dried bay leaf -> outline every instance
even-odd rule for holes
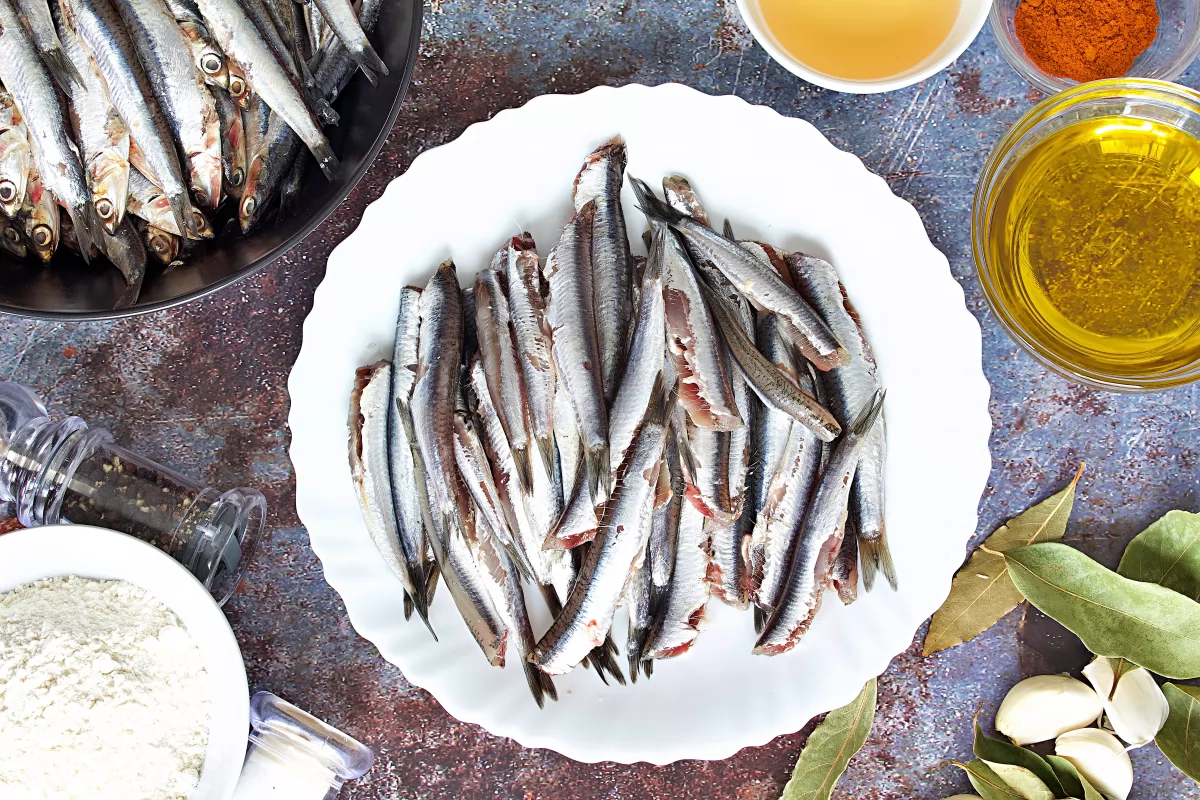
[[[1012,788],[985,762],[977,759],[968,763],[952,762],[966,772],[969,780],[976,791],[985,800],[1024,800],[1024,798]]]
[[[1108,800],[1081,775],[1073,764],[1061,757],[1052,755],[1046,757],[1047,762],[1053,766],[1065,791],[1066,796],[1080,800]]]
[[[1045,543],[1021,548],[1005,553],[1011,578],[1019,591],[1036,607],[1076,634],[1092,652],[1103,656],[1124,658],[1153,672],[1174,679],[1200,678],[1200,605],[1178,593],[1155,584],[1129,580],[1107,569],[1074,548],[1059,543]]]
[[[1023,767],[1008,764],[988,762],[988,766],[1012,789],[1025,800],[1055,800],[1055,794],[1031,771]]]
[[[1160,750],[1177,768],[1194,780],[1200,781],[1200,688],[1183,686],[1167,683],[1162,686],[1170,709],[1167,721],[1155,740]]]
[[[1001,767],[1010,766],[1020,769],[1034,777],[1045,788],[1051,792],[1050,797],[1061,797],[1066,793],[1054,769],[1049,762],[1033,751],[1020,747],[1009,742],[986,737],[982,729],[977,711],[975,716],[973,752],[976,757],[986,762],[1012,787],[1020,790]]]
[[[942,606],[934,615],[924,642],[923,654],[927,656],[969,641],[990,628],[1022,602],[1023,598],[1010,579],[1002,552],[1036,543],[1062,540],[1073,507],[1077,485],[1084,469],[1081,464],[1072,482],[1065,488],[1041,503],[1037,504],[995,531],[971,556],[967,563],[954,577],[950,594]]]
[[[873,725],[877,699],[877,680],[871,679],[852,703],[829,713],[809,738],[790,779],[784,789],[780,800],[828,800],[840,777],[844,773],[851,758],[862,748]]]
[[[1132,540],[1123,555],[1118,572],[1129,579],[1159,584],[1196,600],[1200,598],[1200,515],[1175,510],[1169,512]]]

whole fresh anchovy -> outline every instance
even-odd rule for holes
[[[325,22],[333,31],[373,86],[378,82],[374,73],[379,73],[386,76],[390,73],[387,66],[370,44],[349,0],[315,0]]]
[[[595,206],[592,236],[592,271],[595,318],[605,401],[611,404],[619,384],[631,320],[633,272],[633,266],[620,199],[628,153],[624,142],[618,135],[589,155],[575,180],[573,200],[577,212],[590,202]]]
[[[118,268],[126,282],[126,288],[115,304],[114,308],[125,308],[131,306],[140,296],[147,266],[147,252],[143,239],[130,220],[125,219],[113,235],[102,229],[98,231],[100,251]]]
[[[270,3],[259,0],[241,0],[241,5],[263,39],[269,46],[277,61],[286,71],[309,102],[310,108],[321,121],[330,125],[337,125],[340,117],[330,106],[318,89],[315,79],[305,62],[299,62],[294,58],[292,49],[287,43],[287,32],[279,27],[275,17],[270,10]]]
[[[0,216],[0,249],[20,259],[25,259],[28,255],[28,248],[24,236],[15,220],[6,216]],[[69,221],[69,217],[63,217]]]
[[[320,13],[309,3],[304,7],[312,12],[309,18],[313,24],[309,26],[311,32],[315,30],[316,52],[314,69],[318,84],[331,102],[345,87],[358,69],[358,64],[343,43],[332,34]],[[374,31],[384,0],[363,0],[359,15],[359,23],[364,32],[369,35]]]
[[[29,133],[33,161],[47,189],[63,204],[71,218],[83,257],[87,261],[94,236],[90,213],[90,198],[83,169],[79,161],[74,143],[69,139],[67,127],[53,82],[8,0],[0,0],[0,80],[9,91]]]
[[[226,92],[215,92],[214,97],[220,122],[221,132],[222,165],[225,179],[224,186],[227,195],[240,199],[245,182],[246,166],[246,139],[242,112]]]
[[[668,349],[679,375],[679,400],[695,426],[720,431],[730,431],[742,426],[730,385],[727,357],[711,314],[704,300],[699,282],[682,244],[663,223],[651,221],[655,236],[662,241],[664,289]]]
[[[628,635],[626,647],[629,674],[633,683],[637,682],[640,673],[644,673],[647,679],[653,674],[653,661],[642,659],[654,620],[652,604],[652,579],[649,560],[648,546],[635,563],[625,594],[625,602],[628,612]]]
[[[660,483],[664,472],[667,477],[669,492],[666,503],[654,510],[649,544],[649,552],[653,602],[656,609],[665,597],[673,574],[682,510],[685,505],[684,494],[685,489],[674,427],[672,426],[664,451],[664,458],[660,478]]]
[[[750,596],[756,607],[756,630],[761,630],[769,612],[775,608],[787,578],[788,557],[809,509],[812,495],[820,479],[823,450],[821,442],[812,431],[801,425],[790,425],[788,435],[779,454],[772,455],[778,446],[778,436],[783,433],[782,426],[771,433],[764,459],[772,457],[777,459],[773,465],[764,460],[764,481],[759,487],[759,510],[747,551]],[[812,377],[806,372],[799,377],[801,386],[811,390],[815,389]],[[771,425],[769,417],[763,424]]]
[[[0,87],[0,210],[9,218],[15,217],[26,196],[28,177],[33,165],[28,131],[10,93]]]
[[[153,91],[120,16],[109,0],[61,0],[65,20],[80,37],[103,78],[113,105],[125,122],[131,138],[137,142],[137,153],[144,159],[148,174],[163,190],[170,203],[177,228],[199,236],[208,226],[203,214],[191,204],[170,125],[152,99]],[[131,147],[131,160],[136,156]]]
[[[831,578],[832,587],[838,594],[843,604],[849,605],[857,601],[858,593],[859,567],[859,539],[854,521],[848,517],[846,523],[843,541],[836,560]]]
[[[615,611],[636,560],[648,541],[655,493],[665,439],[669,398],[660,384],[650,411],[639,431],[611,497],[606,504],[599,534],[589,546],[574,587],[562,611],[539,642],[530,659],[548,674],[563,674],[581,662],[593,649],[604,642],[612,624]]]
[[[165,266],[171,266],[177,263],[181,247],[181,239],[177,236],[147,223],[143,220],[137,218],[135,225],[141,233],[149,253],[158,261]]]
[[[429,591],[426,580],[429,543],[423,510],[419,501],[418,478],[422,471],[418,466],[419,453],[412,410],[412,401],[419,359],[419,343],[421,290],[406,286],[401,292],[392,361],[393,369],[387,413],[387,435],[390,475],[390,498],[396,519],[399,576],[412,603],[422,620],[429,628],[427,599]]]
[[[659,200],[643,182],[634,180],[633,184],[643,211],[653,218],[669,224],[683,236],[694,253],[701,255],[723,273],[729,281],[759,307],[779,314],[790,322],[799,336],[797,343],[820,370],[829,370],[848,363],[850,356],[819,314],[775,272],[741,246]]]
[[[214,88],[229,90],[230,78],[228,67],[224,54],[212,39],[206,27],[201,22],[176,20],[191,49],[194,62],[205,83]]]
[[[463,322],[461,295],[453,262],[447,261],[440,265],[421,295],[418,364],[411,408],[423,476],[433,547],[443,579],[472,635],[493,665],[503,662],[506,631],[474,562],[470,544],[477,536],[469,500],[458,473],[453,444],[454,401],[458,388]]]
[[[129,195],[127,199],[127,212],[174,236],[181,236],[182,232],[178,227],[170,206],[170,202],[161,189],[137,169],[131,169],[129,175]]]
[[[529,436],[526,426],[525,398],[510,320],[509,305],[496,270],[489,268],[481,271],[475,281],[476,327],[480,352],[492,402],[498,412],[505,435],[513,452],[522,486],[528,491],[532,488],[532,473],[529,449]],[[506,260],[507,251],[501,251],[500,258]]]
[[[576,422],[586,453],[586,465],[589,483],[594,495],[609,486],[611,475],[608,450],[608,416],[600,370],[600,356],[592,288],[592,231],[596,205],[590,201],[572,217],[546,261],[543,272],[551,292],[546,317],[551,330],[553,360],[575,413]]]
[[[70,94],[72,83],[82,84],[82,79],[75,66],[63,52],[47,0],[16,0],[16,7],[34,45],[55,82],[65,93]]]
[[[115,234],[124,219],[129,191],[129,157],[130,141],[128,129],[110,99],[102,78],[79,37],[62,22],[61,13],[56,13],[64,54],[81,77],[68,94],[70,100],[68,107],[77,141],[82,149],[82,157],[94,210],[105,230],[111,235]]]
[[[335,179],[341,167],[315,117],[284,67],[274,58],[270,47],[257,30],[238,0],[199,0],[199,7],[217,43],[246,76],[258,95],[268,104],[307,145],[328,178]]]
[[[32,244],[34,251],[43,263],[49,263],[57,249],[60,235],[59,224],[58,203],[52,192],[44,184],[38,169],[34,168],[28,176],[26,197],[16,217],[23,223],[26,240]],[[36,146],[33,150],[36,156]]]
[[[183,155],[193,196],[200,206],[214,211],[220,201],[222,177],[220,121],[212,95],[196,67],[191,45],[163,0],[116,0],[116,5],[140,60],[145,67],[145,76]]]
[[[794,253],[787,261],[802,292],[822,314],[851,353],[852,363],[821,378],[830,396],[831,409],[838,421],[847,421],[881,389],[874,357],[832,265],[820,259]],[[873,588],[877,572],[881,570],[891,586],[896,589],[897,577],[887,540],[884,508],[885,494],[886,428],[884,418],[865,436],[860,464],[850,496],[851,513],[857,525],[863,583],[868,592]]]
[[[265,212],[272,197],[278,193],[295,159],[302,149],[302,143],[282,117],[273,111],[269,114],[266,132],[258,148],[247,152],[248,163],[246,183],[239,206],[239,221],[243,232],[247,233],[255,227]]]
[[[516,353],[521,371],[532,431],[543,462],[551,473],[560,473],[554,441],[554,397],[555,379],[551,351],[551,340],[545,317],[546,301],[541,284],[540,264],[533,239],[528,233],[511,239],[506,248],[503,264],[508,286],[508,306],[513,329]],[[551,479],[560,480],[556,474]]]
[[[645,652],[644,658],[662,659],[675,657],[689,650],[697,637],[705,606],[710,596],[710,586],[707,576],[709,559],[705,551],[705,543],[708,537],[705,531],[707,520],[692,506],[685,504],[681,512],[672,578],[664,600],[657,612]]]
[[[807,631],[819,608],[823,592],[830,584],[843,537],[851,485],[857,468],[865,439],[883,408],[882,392],[862,411],[839,441],[819,483],[799,534],[794,540],[788,559],[788,574],[785,586],[752,652],[762,655],[778,655],[792,649]]]

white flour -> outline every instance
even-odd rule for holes
[[[199,650],[174,614],[144,590],[128,583],[70,577],[41,580],[0,595],[0,800],[185,800],[197,784],[208,740],[208,680]]]

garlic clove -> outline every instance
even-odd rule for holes
[[[996,729],[1020,746],[1051,740],[1060,735],[1092,724],[1100,715],[1103,707],[1099,696],[1091,687],[1071,677],[1060,675],[1042,675],[1021,681],[1011,689],[998,710],[995,722]]]
[[[1108,720],[1118,737],[1133,747],[1139,747],[1152,742],[1165,723],[1169,713],[1169,706],[1164,694],[1149,672],[1136,666],[1117,681],[1116,690],[1112,690],[1114,674],[1110,660],[1105,657],[1099,657],[1082,670],[1101,699]]]
[[[1093,728],[1085,728],[1066,733],[1058,737],[1055,743],[1055,753],[1073,764],[1081,775],[1110,800],[1126,800],[1132,788],[1133,770],[1129,756],[1121,742],[1112,734],[1104,730]]]

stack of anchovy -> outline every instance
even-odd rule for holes
[[[340,166],[320,125],[339,121],[330,105],[358,68],[373,82],[388,70],[365,38],[377,21],[382,0],[362,0],[358,14],[347,0],[315,0],[315,4],[275,0],[0,0],[0,247],[21,258],[32,252],[47,263],[61,242],[87,260],[102,253],[122,272],[128,288],[117,307],[136,302],[146,270],[147,252],[170,268],[194,241],[214,237],[209,218],[227,198],[233,198],[243,232],[253,228],[276,198],[281,215],[296,198],[305,164],[301,145],[305,144],[329,178]]]
[[[739,608],[753,607],[758,654],[775,655],[793,648],[811,624],[827,587],[848,604],[856,600],[860,568],[868,591],[880,573],[897,586],[883,521],[884,404],[873,357],[832,265],[810,257],[715,231],[685,178],[664,179],[665,203],[639,180],[632,185],[650,225],[648,259],[631,256],[620,199],[627,153],[619,137],[591,154],[574,182],[574,215],[543,263],[529,234],[508,241],[468,290],[460,290],[454,263],[441,264],[425,289],[403,289],[393,358],[358,370],[350,411],[352,472],[369,533],[405,588],[406,618],[415,609],[425,622],[438,575],[492,665],[519,660],[538,705],[556,694],[551,679],[583,663],[624,683],[610,630],[619,604],[628,609],[627,656],[631,678],[651,674],[654,659],[675,657],[692,647],[709,597]],[[539,637],[531,628],[523,586],[537,587],[555,620]]]

